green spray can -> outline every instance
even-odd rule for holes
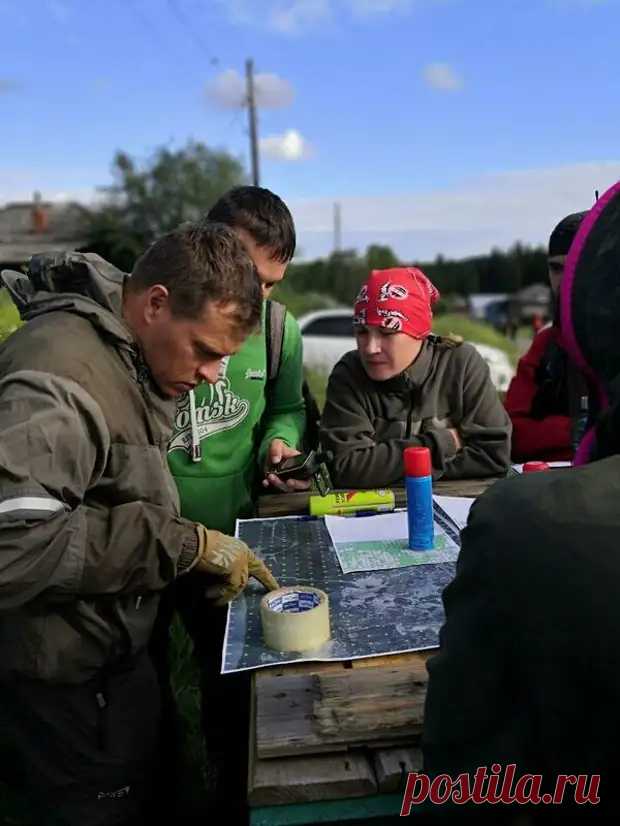
[[[395,509],[395,496],[394,491],[386,489],[377,489],[379,490],[342,491],[329,494],[325,496],[311,496],[309,503],[310,514],[314,516],[337,515],[353,515],[360,512],[388,512]]]

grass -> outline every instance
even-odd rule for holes
[[[457,314],[446,314],[433,317],[433,333],[446,336],[452,334],[461,336],[465,341],[492,346],[506,353],[512,364],[516,364],[519,354],[517,344],[488,324],[470,319],[469,317]]]
[[[328,379],[328,374],[323,371],[305,369],[305,375],[310,389],[316,400],[320,410],[322,411],[324,406]]]
[[[339,303],[331,296],[311,291],[302,293],[298,293],[284,282],[277,285],[272,294],[273,299],[285,305],[288,309],[297,319],[303,315],[319,309],[328,309],[338,307]]]
[[[0,342],[9,335],[21,325],[19,314],[6,289],[2,288],[0,291]]]

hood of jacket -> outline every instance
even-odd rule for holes
[[[620,182],[611,187],[596,203],[581,223],[567,256],[560,292],[561,343],[571,361],[587,378],[589,386],[587,429],[575,456],[575,465],[587,462],[596,452],[596,421],[612,406],[620,405],[620,348],[618,344],[620,313]]]
[[[127,275],[94,253],[64,252],[63,253],[34,255],[30,261],[27,273],[5,270],[0,274],[0,280],[9,292],[23,320],[29,320],[43,314],[60,311],[72,313],[85,317],[105,335],[131,347],[136,346],[133,334],[122,318],[122,302],[123,286]]]

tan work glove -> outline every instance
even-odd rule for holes
[[[243,541],[214,530],[207,530],[201,523],[195,523],[198,537],[198,547],[197,560],[193,566],[194,570],[220,577],[224,580],[223,584],[209,587],[206,592],[207,597],[215,600],[214,605],[224,605],[231,601],[246,587],[249,577],[253,576],[261,582],[268,591],[277,589],[279,585],[265,564],[260,560],[255,555]]]

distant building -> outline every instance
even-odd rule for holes
[[[548,285],[540,283],[527,286],[503,299],[487,303],[484,310],[484,320],[500,331],[508,335],[515,335],[519,326],[535,323],[535,319],[544,324],[552,318],[553,312],[551,289]]]
[[[467,298],[469,314],[472,319],[479,320],[485,320],[488,306],[507,299],[508,293],[472,293]]]
[[[86,228],[87,210],[76,202],[56,203],[43,201],[37,192],[32,202],[14,202],[0,208],[0,269],[9,268],[19,269],[33,254],[40,253],[83,249],[87,243]]]
[[[552,316],[552,297],[550,285],[542,283],[536,283],[523,288],[512,296],[512,301],[517,305],[522,323],[531,321],[534,316],[539,316],[546,321]]]

